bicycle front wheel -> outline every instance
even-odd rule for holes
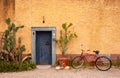
[[[95,65],[97,68],[98,69],[101,71],[106,71],[110,69],[112,65],[112,63],[110,59],[108,57],[104,56],[101,56],[97,58],[95,62]]]
[[[82,66],[84,63],[84,61],[83,57],[79,56],[75,57],[72,61],[72,64],[71,65],[74,69],[78,69],[78,68],[82,67]]]

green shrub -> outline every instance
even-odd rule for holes
[[[0,61],[0,72],[11,72],[24,71],[31,70],[37,67],[36,66],[36,65],[31,62],[27,62],[27,61],[23,63],[15,62],[10,62],[4,61]]]
[[[113,66],[118,67],[120,67],[120,60],[115,61],[117,62],[113,62]]]
[[[72,60],[74,59],[70,58],[68,64],[68,66],[71,66],[72,64]]]

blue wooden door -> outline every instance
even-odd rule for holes
[[[51,64],[52,62],[52,52],[50,51],[52,51],[51,47],[51,43],[52,39],[51,31],[39,31],[37,32],[36,33],[36,64],[42,64],[46,65],[47,64]]]

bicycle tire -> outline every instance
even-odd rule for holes
[[[110,69],[112,65],[112,61],[107,57],[105,56],[101,56],[97,58],[95,62],[95,66],[96,66],[98,70],[102,71],[106,71]]]
[[[78,56],[74,57],[71,64],[72,68],[77,69],[78,69],[83,66],[84,62],[85,62],[82,56]]]

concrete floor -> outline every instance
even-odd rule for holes
[[[37,66],[37,68],[31,71],[16,72],[0,73],[0,78],[120,78],[120,69],[116,68],[113,68],[113,66],[110,70],[106,71],[99,71],[98,69],[92,68],[87,68],[83,69],[83,68],[79,70],[72,69],[68,70],[57,70],[53,67],[49,66],[45,66],[43,65],[41,66]]]

